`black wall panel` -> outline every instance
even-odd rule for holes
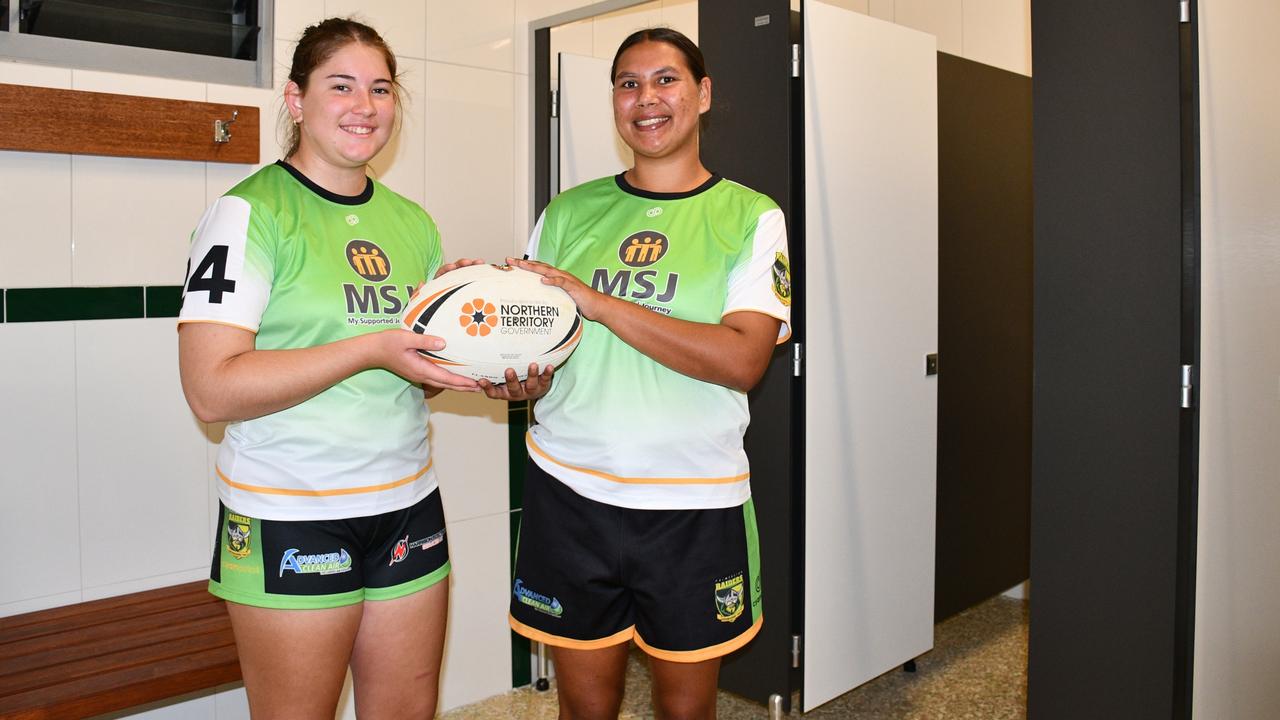
[[[700,43],[713,84],[710,126],[702,138],[702,161],[710,169],[765,194],[777,201],[789,221],[793,276],[802,273],[793,251],[800,241],[794,232],[792,130],[790,9],[788,0],[699,0]],[[790,343],[779,347],[761,384],[750,394],[751,422],[745,441],[752,472],[751,482],[760,535],[765,622],[759,635],[747,648],[725,659],[720,686],[763,703],[773,694],[782,694],[788,708],[793,680],[790,665],[791,634],[799,612],[795,591],[802,584],[801,567],[794,562],[797,539],[798,486],[803,475],[796,475],[792,421],[797,406],[792,387]]]
[[[1179,79],[1179,31],[1176,4],[1167,0],[1039,0],[1032,5],[1032,33],[1035,52],[1034,107],[1035,282],[1029,715],[1033,720],[1173,718],[1177,682],[1174,662],[1179,492],[1179,379],[1181,266]]]
[[[1032,209],[1031,78],[944,53],[938,53],[939,195],[939,351],[937,532],[935,618],[947,618],[1026,579],[1029,573],[1031,437]]]

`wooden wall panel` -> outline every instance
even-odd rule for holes
[[[6,150],[255,164],[260,160],[259,107],[232,105],[0,84],[0,150]],[[236,110],[239,114],[230,128],[231,140],[225,143],[214,142],[214,121],[231,119]]]

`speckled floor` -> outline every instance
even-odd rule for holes
[[[1002,720],[1026,718],[1027,602],[1001,596],[990,600],[936,626],[935,649],[918,659],[915,674],[896,669],[803,715],[807,718],[864,718],[868,720]],[[556,720],[558,707],[553,688],[543,694],[527,687],[443,714],[440,720]],[[654,718],[649,703],[648,671],[641,654],[633,650],[626,683],[626,696],[620,717],[625,720]],[[769,715],[763,706],[721,690],[717,709],[720,720],[764,719]],[[799,717],[799,711],[793,709],[791,717]]]

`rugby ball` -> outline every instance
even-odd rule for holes
[[[459,268],[427,282],[413,295],[402,318],[402,327],[416,333],[437,336],[445,339],[446,347],[438,351],[419,351],[427,358],[454,373],[478,380],[485,379],[495,384],[505,382],[505,369],[513,368],[520,380],[527,378],[529,363],[537,363],[540,370],[548,364],[558,368],[577,346],[582,333],[583,321],[572,298],[559,288],[541,283],[543,276],[514,267],[483,264]]]

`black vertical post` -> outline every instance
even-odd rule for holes
[[[795,262],[794,250],[802,241],[796,237],[792,193],[799,161],[792,158],[792,129],[791,14],[788,0],[699,0],[700,43],[712,81],[712,106],[709,129],[704,133],[701,146],[703,162],[710,169],[765,194],[778,203],[789,221],[793,276],[804,272]],[[764,703],[772,694],[782,694],[785,710],[790,708],[790,692],[795,685],[791,665],[791,635],[797,628],[799,605],[793,590],[802,585],[801,567],[792,558],[799,536],[797,486],[804,476],[796,474],[792,431],[794,412],[790,342],[779,347],[764,378],[750,396],[751,424],[745,440],[751,467],[751,485],[759,524],[763,586],[764,624],[761,633],[747,648],[726,659],[721,674],[721,687]]]
[[[551,118],[550,55],[550,27],[534,31],[534,95],[533,99],[534,115],[534,180],[534,202],[533,213],[536,219],[546,207],[550,199],[550,122]]]
[[[1200,368],[1200,198],[1198,1],[1189,0],[1186,20],[1180,24],[1180,59],[1182,239],[1181,362],[1194,369],[1188,378],[1196,386],[1200,385],[1194,370]],[[1174,718],[1191,718],[1194,657],[1194,631],[1198,513],[1199,419],[1195,393],[1189,393],[1180,418],[1180,443],[1177,604],[1175,610],[1175,655]]]
[[[1182,204],[1178,13],[1176,3],[1165,0],[1044,2],[1032,5],[1035,235],[1034,379],[1029,716],[1037,720],[1088,718],[1174,718],[1176,690],[1185,679],[1176,668],[1180,599],[1179,519],[1185,508],[1180,482],[1181,429],[1180,388],[1182,301]]]

